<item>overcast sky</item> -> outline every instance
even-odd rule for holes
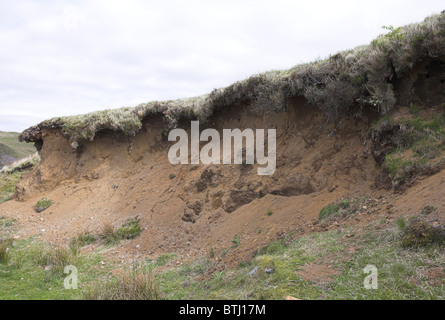
[[[445,9],[444,0],[324,1],[258,1],[233,0],[178,1],[119,1],[105,0],[54,1],[48,0],[21,1],[0,0],[0,131],[21,131],[45,119],[137,104],[154,100],[167,100],[200,95],[258,73],[274,69],[284,69],[369,42],[384,31],[380,27],[387,24],[397,26],[421,21],[427,16]]]

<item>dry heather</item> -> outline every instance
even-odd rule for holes
[[[28,129],[21,134],[20,141],[35,142],[40,140],[42,129],[60,129],[69,138],[73,148],[77,148],[78,142],[84,139],[93,140],[97,132],[104,129],[122,131],[130,136],[136,134],[142,126],[142,120],[149,115],[162,114],[169,127],[174,127],[180,118],[206,120],[214,110],[249,101],[257,112],[286,110],[289,97],[302,96],[321,109],[327,118],[335,119],[342,115],[353,105],[357,105],[361,108],[376,108],[381,114],[385,114],[393,108],[396,102],[392,81],[406,74],[421,60],[427,58],[436,58],[445,55],[445,14],[429,16],[421,23],[413,24],[398,28],[384,27],[390,32],[380,36],[368,45],[335,54],[327,59],[296,66],[286,71],[272,71],[256,75],[205,95],[186,99],[144,103],[135,107],[101,111],[78,116],[55,118],[48,120]]]

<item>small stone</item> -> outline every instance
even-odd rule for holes
[[[300,300],[302,299],[298,299],[294,297],[290,296],[287,296],[286,295],[285,300]]]
[[[259,266],[257,266],[249,272],[249,276],[251,276],[255,275],[259,268]]]
[[[274,269],[269,267],[265,269],[265,271],[268,275],[269,274],[273,273]]]

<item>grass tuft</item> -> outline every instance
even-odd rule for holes
[[[93,288],[86,292],[84,298],[87,300],[156,300],[161,297],[158,285],[153,274],[149,272],[140,270],[129,273],[127,273],[105,284]]]

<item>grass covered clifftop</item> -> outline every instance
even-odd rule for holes
[[[163,114],[169,127],[174,127],[180,118],[197,119],[203,122],[215,111],[238,103],[249,102],[257,112],[287,110],[287,102],[289,98],[301,96],[314,105],[320,108],[328,119],[337,119],[347,112],[354,104],[362,108],[372,108],[384,115],[395,107],[398,98],[394,86],[395,82],[405,77],[420,62],[426,59],[435,59],[444,65],[445,49],[445,13],[428,17],[423,22],[396,28],[387,26],[388,33],[377,38],[368,45],[335,54],[327,59],[296,66],[288,70],[266,72],[235,83],[225,88],[217,89],[206,95],[185,99],[144,103],[135,107],[100,111],[78,116],[54,118],[43,122],[24,131],[19,137],[20,141],[34,142],[40,140],[44,129],[60,129],[65,136],[69,138],[72,147],[77,148],[79,141],[86,139],[93,140],[97,132],[106,129],[121,131],[129,135],[134,135],[141,129],[143,118],[156,114]]]

